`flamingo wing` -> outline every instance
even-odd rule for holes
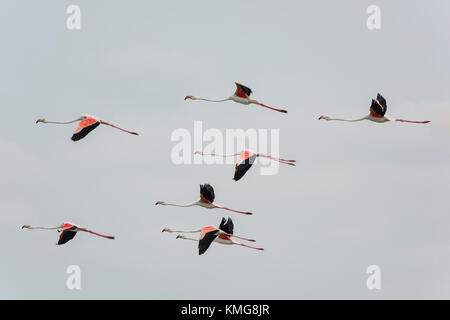
[[[377,95],[377,99],[372,99],[372,103],[370,109],[372,116],[379,117],[383,117],[385,114],[387,110],[387,105],[386,101],[383,96],[378,93]]]
[[[76,130],[71,139],[74,141],[78,141],[85,137],[88,134],[93,130],[100,125],[100,121],[92,117],[87,117],[87,118],[81,121],[80,122]]]
[[[235,169],[234,180],[236,181],[240,180],[251,167],[253,164],[255,160],[257,155],[252,153],[248,151],[243,151],[245,152],[242,152],[236,164]]]
[[[234,94],[236,96],[242,98],[248,99],[251,94],[252,94],[252,90],[249,88],[243,85],[236,82],[235,83],[235,84],[237,88]]]
[[[228,219],[222,218],[222,220],[220,224],[219,229],[229,234],[233,234],[234,229],[234,225],[231,219],[229,217]]]
[[[77,232],[76,230],[76,226],[71,226],[73,227],[64,230],[60,235],[59,240],[57,244],[60,245],[67,243],[69,241],[74,238]]]
[[[214,202],[215,196],[214,190],[212,186],[209,184],[203,184],[201,185],[200,186],[200,192],[201,200],[205,200],[210,203]]]
[[[217,229],[212,227],[205,227],[207,228],[203,228],[200,238],[198,246],[199,251],[199,255],[200,255],[204,254],[211,244],[219,235],[221,231]]]

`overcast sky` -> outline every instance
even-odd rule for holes
[[[450,66],[450,2],[444,0],[426,1],[232,1],[107,1],[43,1],[5,0],[0,3],[0,103],[3,117],[0,132],[0,298],[7,299],[179,299],[450,298],[450,212],[449,208]],[[297,167],[281,166],[278,174],[264,177],[253,167],[240,182],[233,182],[233,165],[173,165],[170,155],[175,143],[170,138],[174,130],[183,128],[193,132],[194,120],[202,120],[204,129],[280,129],[280,157],[297,160]],[[265,252],[214,243],[204,255],[198,256],[195,242],[176,240],[176,234],[160,233],[164,227],[189,230],[219,224],[221,217],[233,217],[237,235],[254,238]],[[135,137],[102,125],[78,143],[69,140],[77,125],[35,125],[36,119],[71,120],[87,112],[141,134]],[[432,121],[427,125],[364,122],[352,123],[317,121],[319,115],[354,118],[365,116],[378,91],[387,99],[389,117]],[[197,201],[200,182],[214,185],[217,203],[255,213],[252,217],[201,208],[154,207],[156,200],[184,203]],[[261,102],[289,110],[288,114],[227,102],[219,104],[182,100],[188,94],[209,98],[226,98],[234,92],[234,80],[247,85]],[[66,221],[117,237],[114,242],[83,233],[65,245],[56,247],[57,231],[21,230],[23,224],[54,226]],[[71,3],[81,6],[81,30],[66,29],[66,9]],[[382,277],[382,290],[367,290],[367,266],[379,265]],[[366,8],[373,3],[381,7],[381,30],[368,30]],[[68,290],[66,284],[68,265],[81,267],[81,290]]]

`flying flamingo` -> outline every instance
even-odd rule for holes
[[[382,123],[392,121],[425,124],[431,121],[415,121],[400,119],[391,119],[384,116],[387,110],[387,104],[385,99],[382,95],[378,93],[376,99],[372,99],[372,103],[370,109],[370,114],[362,118],[350,120],[346,119],[332,118],[328,116],[320,116],[318,120],[324,119],[329,121],[332,120],[355,122],[364,120],[368,120],[373,121],[378,123]]]
[[[234,180],[236,181],[240,180],[251,167],[257,157],[262,157],[267,158],[271,160],[277,161],[284,164],[295,166],[296,160],[288,160],[277,158],[267,155],[252,152],[248,150],[245,150],[239,153],[226,155],[214,154],[207,154],[197,150],[194,154],[198,154],[204,156],[206,155],[211,156],[228,157],[239,156],[238,160],[235,166]]]
[[[53,121],[48,121],[42,118],[37,120],[36,123],[42,122],[43,123],[66,124],[75,122],[80,121],[80,122],[75,132],[71,138],[74,142],[80,140],[101,124],[107,125],[120,130],[134,135],[138,135],[138,133],[129,131],[118,127],[103,120],[94,117],[89,115],[83,115],[78,118],[74,120],[70,121],[61,122]]]
[[[222,218],[219,228],[216,228],[211,226],[203,227],[202,229],[191,231],[174,231],[170,229],[166,228],[162,230],[162,232],[177,233],[201,233],[199,239],[195,239],[187,237],[182,235],[178,235],[176,239],[190,240],[199,242],[198,247],[199,251],[199,255],[201,255],[207,251],[213,241],[226,245],[238,245],[249,248],[259,250],[265,250],[262,248],[253,247],[242,243],[235,242],[231,239],[232,237],[251,242],[255,242],[255,240],[249,239],[244,238],[236,236],[233,233],[234,226],[232,221],[229,217],[228,219]]]
[[[28,225],[21,226],[23,227],[21,228],[33,229],[56,230],[61,233],[57,245],[61,245],[64,244],[75,237],[76,233],[79,231],[87,232],[104,238],[110,239],[114,239],[116,237],[110,236],[102,235],[87,229],[79,227],[73,224],[68,222],[64,222],[64,223],[58,226],[54,227],[36,227]]]
[[[217,205],[213,203],[215,198],[214,189],[210,184],[204,184],[200,186],[200,200],[190,204],[182,205],[168,203],[161,201],[156,202],[155,205],[173,206],[182,207],[186,207],[199,206],[210,209],[219,208],[217,209],[222,209],[234,212],[249,215],[253,213],[234,210],[229,208]]]
[[[255,104],[278,112],[287,113],[287,111],[282,109],[273,108],[263,104],[254,99],[250,99],[250,95],[252,94],[252,90],[244,85],[234,82],[237,88],[235,92],[232,96],[221,100],[215,100],[200,98],[190,95],[186,96],[184,100],[188,99],[195,100],[200,100],[212,102],[222,102],[231,100],[232,101],[246,105]]]

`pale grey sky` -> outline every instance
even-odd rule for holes
[[[0,102],[3,118],[0,137],[0,299],[87,299],[100,298],[175,299],[450,298],[450,216],[448,200],[449,185],[450,89],[449,2],[444,0],[425,1],[228,1],[224,2],[198,1],[37,1],[7,0],[0,3]],[[233,182],[233,165],[175,165],[170,161],[171,133],[180,127],[193,131],[194,120],[202,120],[205,128],[280,129],[280,152],[283,157],[297,159],[297,168],[282,166],[278,175],[261,177],[253,168],[240,182]],[[175,234],[160,233],[163,227],[189,229],[218,224],[222,216],[233,217],[236,234],[255,238],[265,252],[215,244],[200,258],[193,242],[175,240]],[[367,114],[371,99],[380,91],[388,101],[388,116],[417,120],[431,120],[430,125],[318,122],[320,114],[354,118]],[[38,117],[57,120],[71,120],[84,113],[97,115],[111,122],[140,133],[137,138],[103,126],[76,144],[69,139],[76,126],[35,125]],[[214,209],[155,207],[155,201],[190,202],[197,200],[199,183],[209,182],[215,187],[217,203],[254,212],[254,216],[235,216]],[[230,102],[218,104],[182,100],[188,94],[222,99],[234,92],[234,80],[248,85],[260,101],[289,110],[287,115]],[[21,230],[22,224],[55,225],[67,220],[118,238],[112,241],[81,234],[64,246],[56,246],[58,232]],[[66,7],[72,3],[82,7],[82,30],[66,30]],[[382,290],[370,292],[366,287],[366,267],[373,264],[381,266]],[[366,8],[372,4],[380,5],[382,22],[379,32],[366,29]],[[82,290],[66,289],[66,268],[73,264],[81,266]],[[220,283],[230,290],[204,291],[204,284]]]

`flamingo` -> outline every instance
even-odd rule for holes
[[[57,245],[61,245],[66,243],[70,240],[74,238],[77,232],[80,231],[87,232],[95,235],[98,236],[109,239],[115,239],[115,237],[113,236],[108,236],[100,234],[84,228],[79,227],[73,224],[68,222],[64,222],[64,223],[58,226],[54,227],[38,227],[27,225],[22,226],[22,229],[26,228],[27,229],[37,229],[52,230],[56,230],[61,233]]]
[[[197,150],[194,154],[198,154],[204,156],[206,155],[211,156],[228,157],[239,156],[238,160],[235,166],[234,180],[236,181],[240,180],[251,167],[253,163],[257,157],[262,157],[267,158],[271,160],[277,161],[284,164],[295,166],[296,160],[289,160],[277,158],[267,155],[253,152],[248,150],[245,150],[239,153],[225,155],[215,154],[207,154]]]
[[[382,95],[378,93],[376,99],[372,99],[372,103],[370,107],[370,113],[364,117],[357,119],[350,120],[348,119],[332,118],[328,116],[323,115],[319,117],[319,120],[323,119],[328,121],[333,120],[352,122],[355,122],[365,120],[369,120],[374,122],[381,123],[392,121],[425,124],[431,121],[415,121],[400,119],[391,119],[384,116],[387,110],[387,104],[385,99]]]
[[[253,213],[234,210],[229,208],[214,204],[215,195],[213,187],[209,184],[200,184],[200,200],[190,204],[182,205],[169,203],[161,201],[157,201],[154,205],[174,206],[179,207],[186,207],[199,206],[210,209],[219,208],[217,209],[222,209],[234,212],[249,215]]]
[[[264,250],[263,248],[259,248],[251,246],[241,243],[235,242],[231,239],[232,237],[251,242],[255,242],[255,240],[245,238],[236,236],[233,233],[234,226],[232,221],[229,217],[228,219],[222,218],[219,228],[216,228],[211,226],[203,227],[202,229],[191,231],[174,231],[168,228],[163,229],[162,232],[177,233],[201,233],[199,239],[190,238],[182,235],[177,235],[176,239],[190,240],[199,242],[198,246],[199,254],[200,255],[204,254],[213,241],[226,245],[239,245],[248,248],[259,250]]]
[[[254,99],[250,99],[250,95],[252,94],[252,90],[244,85],[234,82],[237,88],[234,94],[227,98],[220,100],[215,100],[200,98],[190,95],[186,96],[184,100],[188,99],[195,100],[200,100],[212,102],[222,102],[231,100],[232,101],[246,105],[255,104],[278,112],[287,113],[287,111],[282,109],[273,108],[261,103]]]
[[[71,138],[74,141],[79,141],[101,124],[104,124],[120,130],[134,135],[138,135],[138,133],[129,131],[118,127],[105,121],[89,115],[83,115],[78,118],[74,120],[70,121],[61,122],[53,121],[48,121],[45,119],[41,118],[36,121],[36,123],[40,123],[40,122],[44,123],[63,124],[67,124],[75,122],[80,121],[80,122],[75,132]]]

